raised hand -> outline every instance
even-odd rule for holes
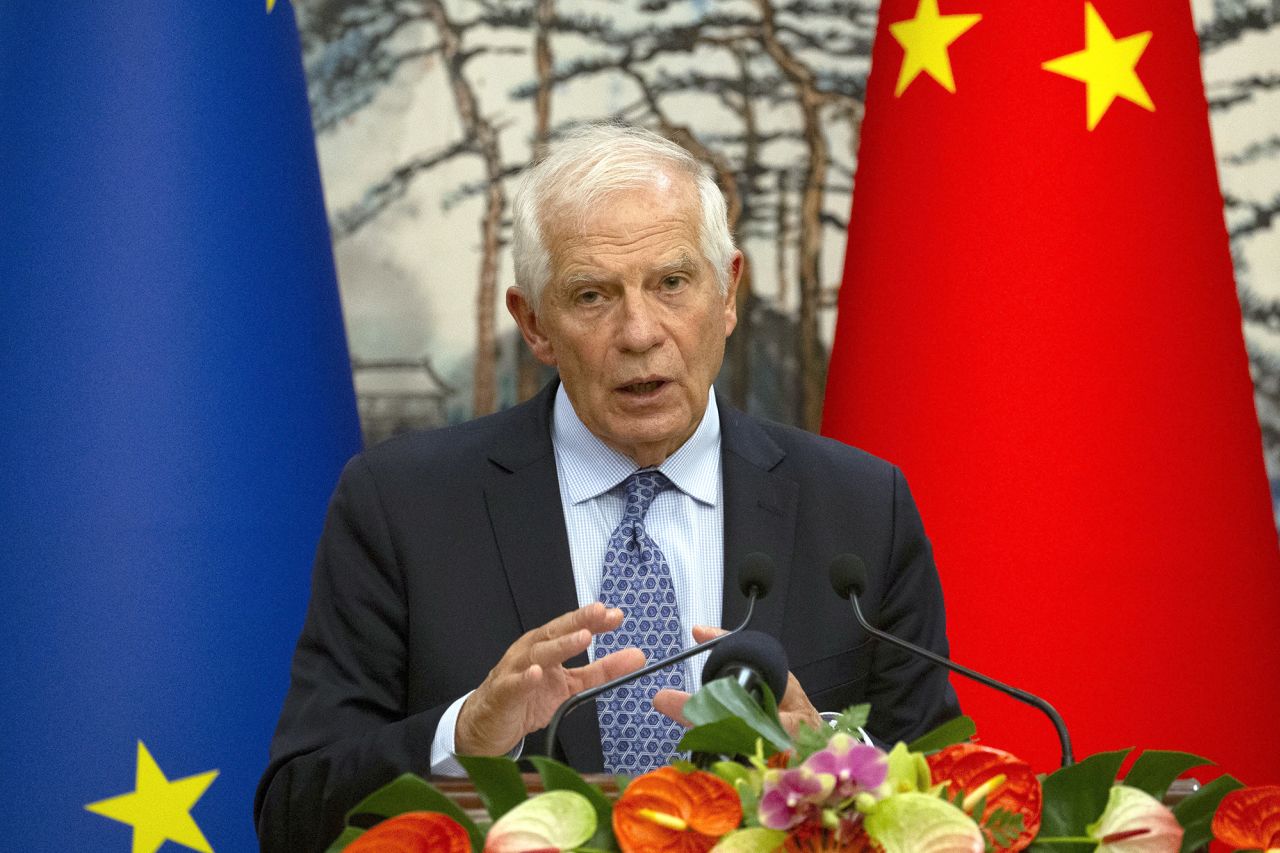
[[[623,612],[596,602],[561,616],[519,637],[462,706],[455,729],[455,752],[464,755],[499,755],[511,751],[524,736],[547,725],[558,706],[574,694],[645,665],[645,655],[636,648],[621,649],[587,665],[575,668],[565,667],[565,662],[589,647],[593,635],[615,630],[622,622]]]

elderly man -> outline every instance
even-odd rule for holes
[[[396,438],[351,460],[336,490],[317,556],[311,604],[295,658],[290,689],[255,806],[263,849],[320,850],[337,835],[344,812],[370,791],[404,772],[457,773],[457,754],[513,754],[542,747],[538,733],[566,697],[708,637],[742,617],[746,602],[731,579],[746,553],[771,554],[779,573],[753,625],[782,639],[794,672],[779,707],[790,726],[863,700],[874,704],[868,729],[886,741],[916,736],[958,712],[944,672],[871,642],[827,585],[826,566],[837,553],[859,553],[871,572],[864,607],[881,627],[941,652],[947,651],[941,595],[927,540],[903,478],[895,468],[855,449],[794,429],[757,421],[723,404],[711,389],[736,320],[735,297],[744,262],[727,229],[723,196],[702,166],[682,149],[644,130],[596,125],[573,135],[524,175],[513,201],[516,280],[506,303],[535,357],[558,370],[559,380],[525,405],[459,426]],[[698,681],[701,661],[696,658],[601,698],[567,719],[559,731],[562,751],[579,769],[641,772],[667,760],[676,746],[680,705]]]

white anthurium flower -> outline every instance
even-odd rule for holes
[[[596,811],[584,795],[566,790],[555,790],[542,793],[517,805],[495,822],[489,831],[483,853],[516,853],[570,850],[584,844],[594,834],[597,824]]]
[[[875,804],[865,816],[865,828],[869,837],[876,842],[884,853],[983,853],[985,846],[983,835],[975,822],[960,809],[940,798],[919,792],[908,792],[893,795]]]
[[[1099,842],[1094,853],[1177,853],[1180,848],[1184,830],[1170,810],[1151,795],[1139,789],[1117,784],[1111,789],[1107,805],[1098,821],[1086,828],[1088,835]]]

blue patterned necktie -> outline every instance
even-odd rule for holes
[[[596,637],[595,658],[629,646],[641,649],[650,662],[664,659],[681,650],[681,624],[670,568],[662,552],[645,530],[644,519],[655,496],[670,485],[669,478],[655,470],[640,470],[625,480],[626,504],[623,516],[610,538],[605,555],[599,599],[607,606],[621,608],[625,616],[619,629]],[[660,688],[687,689],[688,679],[683,662],[609,691],[596,700],[606,772],[636,775],[668,763],[683,732],[680,725],[652,709],[652,697]]]

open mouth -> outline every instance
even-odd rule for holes
[[[652,393],[666,384],[666,380],[651,380],[653,381],[640,382],[622,386],[618,389],[625,393],[641,395]]]

